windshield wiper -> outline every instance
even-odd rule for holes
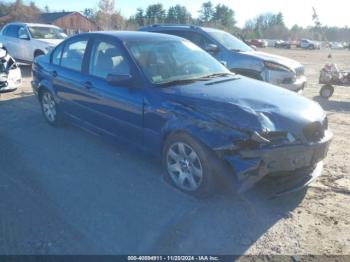
[[[173,80],[165,82],[161,82],[156,85],[163,87],[174,85],[181,84],[186,84],[193,83],[198,81],[202,81],[205,79],[199,78],[195,78],[191,79],[181,79]]]
[[[229,76],[233,76],[236,74],[232,73],[215,73],[211,74],[201,77],[201,79],[213,78],[220,77]]]
[[[243,52],[243,50],[239,49],[230,49],[230,51],[237,52]]]
[[[188,84],[193,83],[199,81],[207,81],[210,79],[218,77],[230,76],[234,76],[236,74],[232,73],[214,73],[212,74],[206,75],[198,78],[186,79],[178,79],[165,82],[161,82],[157,84],[158,86],[163,87],[180,84]]]

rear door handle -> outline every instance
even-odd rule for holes
[[[93,88],[93,86],[91,82],[89,81],[85,82],[84,82],[83,86],[87,89],[89,89]]]

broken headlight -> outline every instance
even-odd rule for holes
[[[290,132],[274,131],[270,131],[261,133],[254,132],[251,138],[252,140],[257,142],[261,144],[278,145],[289,144],[293,143],[297,140],[296,139],[293,134],[289,133]]]
[[[249,139],[235,141],[234,144],[242,150],[251,150],[258,149],[265,145],[266,146],[276,146],[288,144],[292,144],[298,140],[292,134],[287,132],[274,131],[272,132],[264,132],[262,133],[254,132]]]

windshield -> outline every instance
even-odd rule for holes
[[[156,40],[152,41],[133,42],[126,44],[139,65],[151,83],[156,84],[160,84],[175,81],[180,81],[193,80],[215,74],[221,74],[230,73],[227,69],[210,55],[189,41],[183,40],[169,40],[163,41]]]
[[[62,29],[53,27],[39,27],[32,26],[28,28],[30,29],[29,30],[32,38],[37,39],[63,39],[67,37],[67,36],[63,31]]]
[[[253,49],[251,48],[246,44],[242,41],[238,39],[232,35],[226,32],[217,30],[206,30],[207,34],[208,33],[221,44],[226,48],[229,50],[235,51],[246,52],[253,51]]]

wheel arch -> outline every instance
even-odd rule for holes
[[[35,49],[34,53],[33,54],[33,58],[34,58],[39,55],[44,55],[45,53],[46,52],[41,49]]]
[[[54,97],[56,101],[57,99],[54,92],[52,85],[47,80],[43,79],[38,85],[37,92],[39,100],[41,99],[41,95],[43,91],[47,91],[51,93]]]
[[[193,120],[178,119],[178,120],[169,121],[163,128],[161,134],[160,152],[162,152],[165,142],[170,136],[181,133],[187,134],[210,150],[215,151],[215,149],[223,146],[232,145],[234,138],[243,138],[244,134],[231,128],[212,122],[201,121],[197,119]]]

